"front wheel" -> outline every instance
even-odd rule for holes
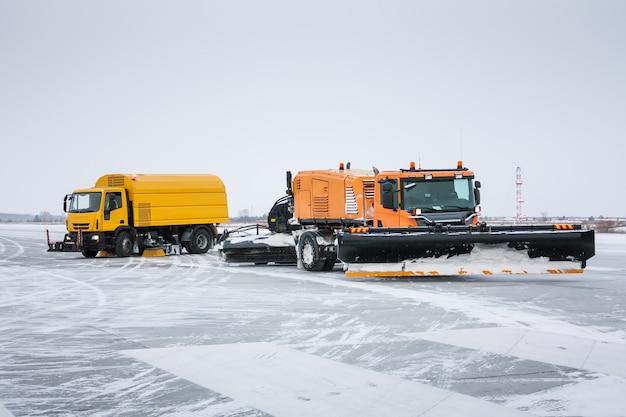
[[[121,231],[118,235],[115,242],[116,250],[116,257],[127,257],[132,255],[133,247],[134,243],[130,231]]]
[[[97,256],[98,252],[99,251],[86,250],[82,250],[82,255],[86,258],[94,258]]]

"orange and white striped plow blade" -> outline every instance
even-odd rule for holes
[[[514,269],[510,268],[481,268],[477,269],[469,268],[454,268],[422,264],[418,266],[407,267],[403,264],[360,264],[351,264],[346,267],[345,276],[351,278],[365,278],[369,277],[382,278],[407,277],[457,276],[462,275],[474,276],[475,275],[516,275],[539,274],[580,274],[584,272],[582,268],[573,268],[571,262],[565,262],[569,265],[563,265],[540,268],[531,268],[527,267]],[[562,263],[560,262],[550,262],[553,263]],[[395,270],[393,266],[397,266]]]
[[[391,263],[360,263],[344,264],[344,269],[347,277],[355,278],[370,277],[390,278],[397,277],[418,277],[476,275],[515,275],[538,274],[581,274],[583,270],[579,261],[551,261],[545,257],[529,258],[526,250],[518,250],[501,245],[476,245],[471,253],[448,257],[443,256],[438,258],[422,258]]]

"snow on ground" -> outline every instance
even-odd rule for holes
[[[216,254],[89,259],[74,253],[47,253],[42,225],[0,224],[0,393],[0,416],[60,415],[67,416],[259,416],[446,415],[625,416],[626,369],[622,363],[626,347],[626,235],[596,235],[596,254],[582,275],[475,276],[401,279],[349,280],[338,265],[331,273],[309,273],[291,266],[257,266],[224,264]],[[63,238],[63,226],[50,227],[53,241]]]

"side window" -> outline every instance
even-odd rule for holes
[[[121,193],[119,192],[108,192],[106,196],[105,205],[105,209],[113,211],[122,207],[122,200]]]

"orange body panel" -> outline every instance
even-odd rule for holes
[[[397,193],[396,202],[398,206],[397,210],[385,208],[380,204],[381,200],[381,187],[377,186],[375,190],[375,200],[374,225],[384,225],[384,227],[408,227],[417,226],[417,222],[414,216],[409,210],[410,202],[403,200],[404,193],[400,191],[401,180],[416,178],[423,182],[429,175],[434,183],[442,179],[452,179],[456,177],[474,179],[474,172],[460,168],[456,170],[408,170],[384,171],[377,174],[376,181],[379,185],[381,181],[388,181],[395,183],[393,191]],[[479,217],[475,216],[472,220],[472,225],[476,225],[479,221]],[[451,188],[450,191],[454,191],[454,185],[452,181],[446,181]]]
[[[375,176],[372,171],[357,169],[322,170],[302,171],[295,176],[292,186],[294,199],[294,217],[298,219],[336,219],[369,220],[373,219],[374,211],[374,194]]]

